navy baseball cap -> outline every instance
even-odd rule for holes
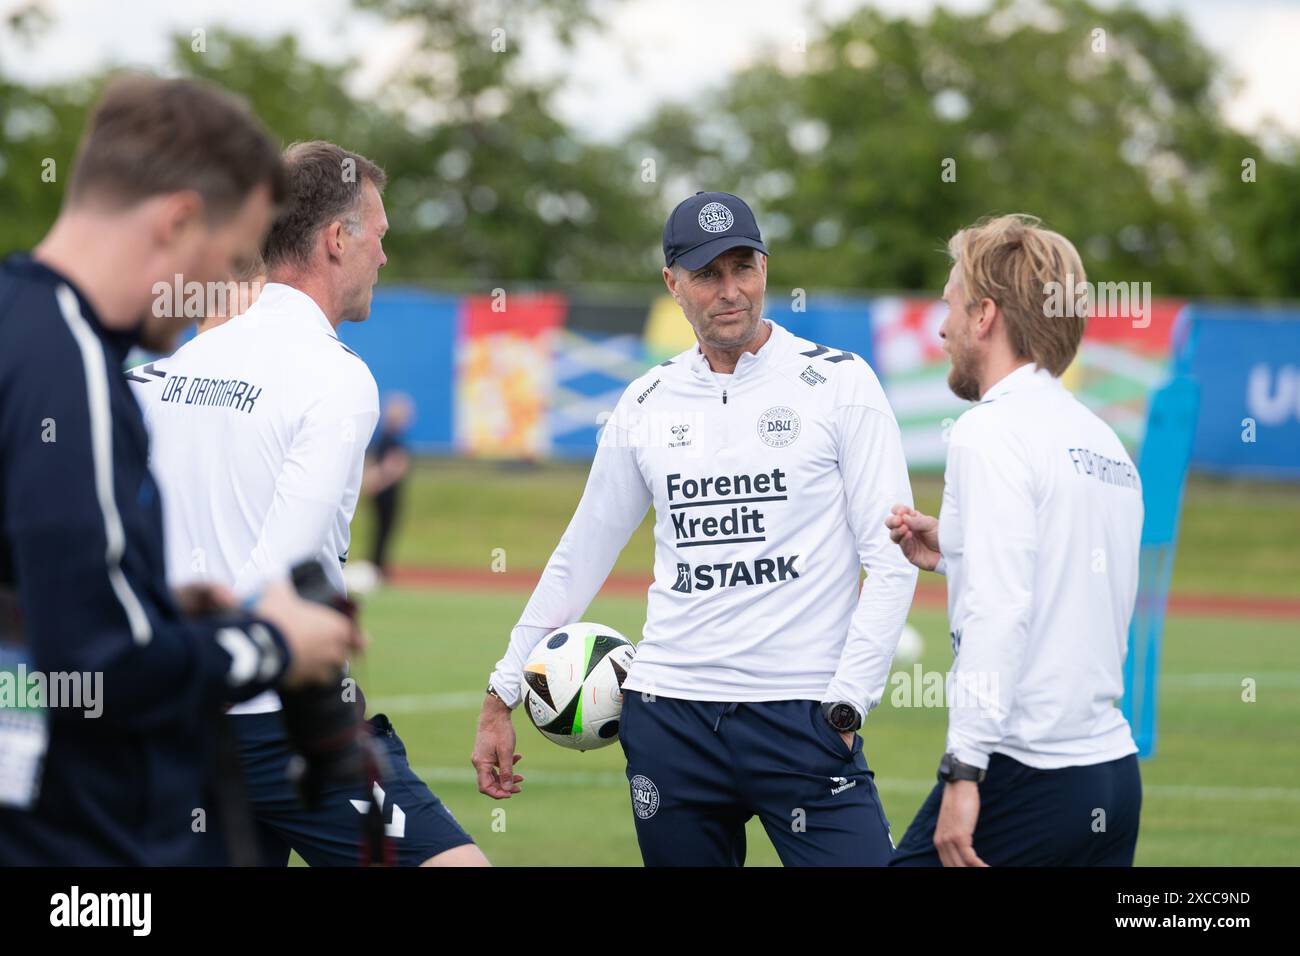
[[[698,192],[677,205],[666,221],[663,236],[663,245],[666,267],[678,262],[688,270],[699,269],[727,250],[737,247],[749,247],[768,255],[752,210],[744,201],[732,194],[721,192]]]

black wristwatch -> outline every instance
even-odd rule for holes
[[[821,707],[822,713],[833,728],[841,733],[856,732],[862,724],[862,720],[856,708],[848,702],[839,701],[837,702],[822,702]]]
[[[947,783],[961,781],[983,782],[986,776],[986,770],[960,761],[950,752],[944,754],[939,765],[937,776],[939,781]]]

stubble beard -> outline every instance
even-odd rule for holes
[[[963,345],[954,343],[955,347],[950,347],[952,365],[947,380],[950,390],[960,399],[972,402],[978,401],[981,393],[979,381],[976,371],[974,358],[970,350]]]
[[[753,341],[759,330],[759,321],[751,303],[742,323],[732,334],[732,338],[724,339],[717,333],[720,332],[707,315],[701,316],[700,328],[705,329],[699,336],[702,343],[718,350],[730,351],[743,349]],[[709,321],[711,325],[705,326],[705,321]]]

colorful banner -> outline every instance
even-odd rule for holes
[[[948,360],[937,332],[947,313],[947,307],[940,299],[885,297],[873,300],[871,313],[877,374],[881,377],[902,432],[905,457],[911,467],[941,468],[946,458],[945,431],[969,405],[953,395],[947,384]]]
[[[942,467],[946,456],[945,431],[969,405],[953,396],[946,383],[950,363],[937,333],[949,310],[943,301],[930,298],[887,297],[871,300],[877,371],[881,376],[903,433],[905,453],[911,467]],[[1164,379],[1168,365],[1170,331],[1183,302],[1176,300],[1157,300],[1151,303],[1150,314],[1131,318],[1112,317],[1103,306],[1089,321],[1077,358],[1062,378],[1065,384],[1092,410],[1109,423],[1132,450],[1140,445],[1150,391]]]
[[[370,320],[340,328],[342,338],[369,362],[383,393],[400,390],[412,396],[418,413],[408,440],[417,451],[518,459],[591,456],[600,425],[628,383],[645,369],[691,346],[695,337],[675,302],[663,294],[609,299],[559,293],[456,297],[411,289],[379,289]],[[1187,328],[1189,373],[1202,389],[1203,402],[1193,455],[1194,470],[1300,479],[1300,310],[1191,306],[1179,300],[1155,300],[1138,311],[1101,302],[1089,324],[1077,359],[1063,377],[1067,386],[1114,428],[1131,449],[1141,447],[1151,393],[1168,376],[1171,338]],[[901,425],[908,462],[915,469],[943,467],[946,429],[968,406],[947,389],[948,360],[938,335],[947,305],[930,297],[847,298],[816,295],[768,302],[768,315],[799,334],[826,346],[858,352],[872,364],[885,386]]]
[[[643,333],[647,326],[647,312],[644,304],[588,299],[576,299],[569,302],[564,328],[556,335],[553,354],[553,388],[548,405],[548,425],[553,453],[559,456],[590,457],[595,447],[599,429],[629,383],[656,362],[649,352]]]
[[[550,451],[550,436],[546,426],[548,404],[552,396],[554,339],[563,326],[567,300],[559,294],[502,293],[489,296],[469,296],[463,300],[457,352],[456,446],[463,453],[473,457],[538,459]]]

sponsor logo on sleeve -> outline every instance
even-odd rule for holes
[[[823,384],[827,381],[826,377],[815,371],[813,367],[810,365],[801,373],[800,378],[805,382],[811,386],[815,386],[819,384]]]

